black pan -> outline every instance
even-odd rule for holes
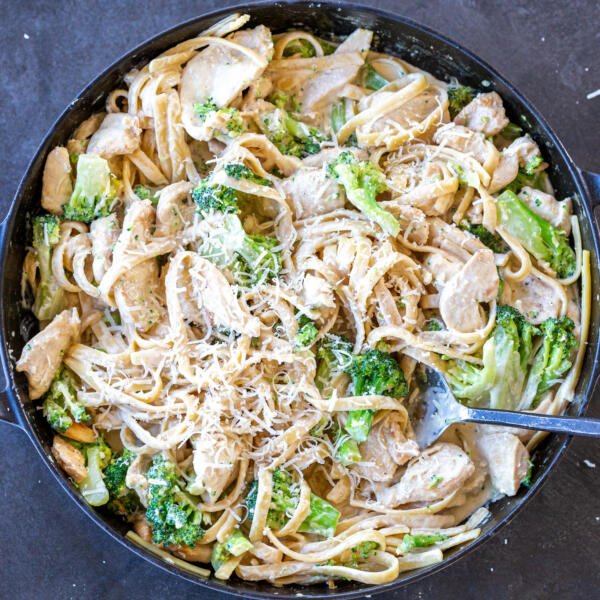
[[[370,593],[398,588],[452,563],[490,537],[519,511],[538,489],[566,449],[570,439],[551,435],[536,449],[531,488],[522,490],[515,498],[501,500],[491,506],[491,517],[483,526],[482,534],[477,540],[448,552],[443,562],[402,575],[393,583],[370,588],[359,583],[341,582],[337,588],[291,586],[283,589],[234,579],[226,583],[191,574],[139,548],[124,537],[128,526],[107,512],[89,507],[69,480],[57,466],[51,454],[52,433],[36,404],[28,400],[25,377],[14,372],[14,363],[26,342],[36,330],[35,318],[21,308],[21,270],[29,238],[28,221],[30,212],[38,212],[42,170],[47,153],[56,145],[64,144],[75,127],[92,113],[102,107],[107,93],[119,85],[124,74],[181,41],[196,35],[236,8],[227,8],[192,20],[152,38],[118,60],[85,88],[53,125],[34,157],[21,182],[8,216],[1,225],[0,330],[2,340],[0,356],[8,387],[0,397],[0,417],[24,429],[42,458],[66,493],[89,517],[110,535],[135,553],[165,570],[206,588],[247,597],[294,597],[300,594],[308,598],[323,597],[355,598]],[[409,20],[375,9],[351,5],[266,2],[236,9],[252,16],[250,25],[265,24],[276,33],[302,26],[327,39],[345,36],[360,26],[376,32],[374,48],[401,57],[443,79],[454,76],[464,83],[483,90],[496,90],[503,98],[509,117],[523,127],[537,142],[551,165],[551,179],[559,197],[573,196],[576,215],[580,217],[584,247],[591,251],[593,298],[599,291],[598,251],[600,223],[600,176],[583,172],[575,166],[559,140],[534,108],[515,88],[481,60],[450,40]],[[568,414],[581,415],[597,388],[600,317],[597,303],[593,303],[589,342],[575,401],[568,407]]]

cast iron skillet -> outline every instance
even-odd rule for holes
[[[536,451],[533,458],[535,464],[531,487],[520,491],[516,497],[499,501],[491,506],[492,517],[484,524],[482,536],[464,547],[452,549],[442,563],[405,574],[393,583],[370,588],[358,583],[340,583],[335,591],[324,586],[275,588],[269,585],[233,580],[225,583],[186,572],[139,548],[124,537],[128,525],[106,512],[90,508],[56,464],[50,452],[52,433],[38,408],[39,404],[28,401],[25,377],[14,372],[14,359],[20,356],[23,345],[36,330],[35,319],[20,307],[22,262],[31,236],[27,225],[30,212],[40,212],[38,207],[42,171],[47,153],[57,144],[64,144],[77,125],[104,104],[106,94],[119,85],[125,73],[179,42],[194,36],[233,11],[248,13],[252,16],[250,26],[265,24],[276,33],[301,26],[326,39],[349,35],[358,26],[375,31],[374,48],[401,57],[443,79],[455,76],[462,82],[484,91],[496,90],[502,97],[510,118],[532,135],[551,164],[551,178],[559,199],[571,195],[581,222],[584,245],[591,253],[593,298],[599,291],[598,257],[600,220],[600,176],[578,170],[555,135],[527,100],[511,85],[485,63],[455,43],[409,20],[371,8],[350,5],[266,2],[237,8],[228,8],[199,17],[156,36],[122,57],[90,83],[60,116],[43,141],[22,180],[7,218],[0,226],[1,245],[0,264],[0,331],[2,340],[0,356],[7,384],[0,402],[0,418],[22,427],[68,496],[96,523],[110,535],[135,553],[163,569],[204,587],[243,596],[267,597],[284,596],[355,598],[370,593],[397,588],[450,564],[473,549],[507,523],[538,489],[567,447],[569,439],[550,436]],[[600,319],[597,303],[593,303],[589,343],[575,401],[569,407],[568,414],[580,415],[593,396],[597,382],[598,334]]]

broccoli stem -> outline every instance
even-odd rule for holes
[[[366,441],[371,430],[375,411],[371,409],[362,409],[348,412],[347,420],[344,428],[349,435],[355,440],[360,443]]]

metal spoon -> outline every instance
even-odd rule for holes
[[[424,370],[427,377],[427,384],[422,395],[411,410],[411,421],[419,448],[423,449],[434,443],[451,424],[461,422],[471,422],[498,425],[595,437],[600,437],[600,419],[563,416],[551,416],[532,413],[490,409],[472,408],[459,403],[453,395],[443,375],[435,369],[425,366]]]

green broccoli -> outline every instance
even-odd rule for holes
[[[509,248],[501,237],[497,234],[493,233],[481,224],[470,223],[464,220],[460,224],[460,228],[470,233],[476,237],[485,245],[495,253],[502,254],[508,252]]]
[[[455,395],[459,398],[486,405],[492,408],[505,409],[514,408],[521,397],[533,346],[533,338],[539,334],[539,329],[527,321],[521,313],[511,306],[499,305],[497,309],[496,322],[492,337],[483,346],[483,367],[457,360],[447,371],[449,381]]]
[[[305,39],[297,38],[287,43],[284,49],[283,54],[284,57],[289,57],[310,58],[316,56],[316,52],[312,43]]]
[[[216,543],[213,547],[211,555],[211,564],[216,572],[226,562],[233,557],[238,557],[253,548],[253,544],[245,537],[239,529],[235,529],[222,543]]]
[[[353,344],[344,338],[333,334],[329,334],[322,339],[317,350],[317,368],[315,380],[318,388],[325,396],[329,395],[339,381],[347,378],[345,372],[352,360],[353,354]]]
[[[367,63],[360,69],[358,78],[359,84],[363,87],[375,91],[380,89],[390,82],[381,75],[368,63]]]
[[[97,218],[107,216],[111,211],[117,199],[118,182],[112,175],[107,161],[99,156],[92,154],[81,154],[78,159],[76,180],[73,192],[68,202],[62,207],[65,219],[89,223]]]
[[[524,173],[529,176],[534,175],[539,167],[543,161],[542,157],[538,155],[533,157],[529,159],[523,168]]]
[[[148,487],[146,518],[152,529],[152,536],[155,543],[162,543],[166,545],[175,545],[182,544],[193,548],[197,541],[203,537],[204,533],[202,526],[202,513],[197,509],[195,500],[184,492],[178,481],[175,465],[160,455],[156,455],[147,473]]]
[[[199,214],[206,214],[214,211],[226,213],[238,213],[239,209],[238,204],[239,198],[235,190],[229,187],[223,185],[211,183],[209,178],[201,180],[198,186],[192,190],[192,198],[198,207]]]
[[[280,468],[274,470],[272,479],[273,483],[271,501],[267,518],[267,526],[275,530],[281,529],[293,514],[299,502],[300,487],[289,472]],[[329,537],[333,536],[340,516],[339,512],[329,503],[311,492],[310,501],[310,512],[300,526],[298,531]],[[252,520],[256,506],[258,483],[255,479],[245,500],[248,513],[248,519]]]
[[[368,161],[359,161],[350,151],[344,151],[333,161],[328,164],[327,171],[328,175],[338,181],[345,189],[347,198],[350,202],[371,220],[377,223],[385,232],[394,237],[398,235],[400,228],[398,221],[392,214],[379,206],[376,200],[378,194],[387,190],[384,174]]]
[[[406,554],[410,552],[415,548],[420,548],[432,546],[433,544],[449,539],[448,535],[440,533],[433,534],[417,534],[413,535],[409,534],[405,534],[399,548],[400,553]]]
[[[155,190],[140,184],[137,184],[133,190],[135,195],[142,200],[150,200],[154,206],[157,206],[159,198]]]
[[[536,405],[542,395],[556,384],[571,369],[574,351],[577,347],[577,341],[574,334],[574,322],[566,316],[559,318],[548,318],[539,326],[543,337],[541,345],[534,357],[520,407],[526,410]]]
[[[450,115],[453,120],[459,112],[474,99],[475,91],[474,89],[467,86],[456,85],[450,84],[447,89]]]
[[[519,167],[518,172],[516,177],[505,189],[513,192],[517,195],[523,187],[529,187],[543,191],[546,189],[545,183],[546,179],[545,170],[538,170],[538,168],[541,164],[543,159],[539,156],[529,160],[524,167]]]
[[[351,438],[360,443],[366,441],[371,430],[375,411],[371,409],[361,409],[359,410],[353,410],[348,412],[347,419],[344,428]]]
[[[66,431],[74,422],[79,423],[89,423],[92,416],[88,414],[83,404],[78,401],[75,383],[71,371],[66,367],[61,367],[55,376],[50,388],[44,397],[43,410],[44,415],[53,429],[61,433]]]
[[[227,175],[238,180],[245,179],[262,186],[271,186],[271,182],[266,178],[258,176],[250,169],[246,165],[237,163],[230,163],[224,166],[224,170]]]
[[[336,429],[334,432],[334,446],[335,452],[334,456],[336,461],[345,466],[361,461],[362,457],[360,451],[357,441],[348,434],[343,433],[341,429]]]
[[[426,321],[425,326],[425,331],[440,331],[444,330],[444,326],[441,320],[435,318],[431,318]]]
[[[60,221],[56,216],[47,214],[33,218],[33,245],[37,260],[40,279],[35,295],[32,311],[38,320],[44,321],[50,320],[64,309],[65,301],[64,291],[54,277],[52,270],[52,258],[53,250],[60,240]]]
[[[371,555],[375,556],[380,546],[378,543],[371,541],[365,541],[367,542],[362,542],[356,547],[351,548],[351,558],[344,566],[355,568],[362,562],[366,561]]]
[[[126,478],[127,472],[136,455],[126,448],[121,455],[113,456],[111,460],[104,470],[103,474],[106,487],[109,493],[109,501],[107,507],[113,512],[126,516],[131,515],[140,510],[141,506],[137,492],[126,487]]]
[[[277,90],[272,93],[268,100],[278,108],[289,111],[293,113],[297,113],[301,112],[301,105],[296,96],[287,94],[281,90]]]
[[[296,335],[295,344],[296,348],[301,349],[305,349],[311,346],[315,340],[318,334],[318,329],[313,321],[303,313],[298,313],[296,316],[298,323],[298,331]]]
[[[109,463],[111,456],[111,452],[110,448],[100,436],[95,443],[89,444],[73,444],[81,450],[85,458],[85,465],[87,469],[87,475],[85,479],[78,484],[78,486],[85,500],[92,506],[100,506],[106,504],[109,500],[109,493],[103,478],[102,472]]]
[[[331,105],[331,128],[336,135],[346,122],[346,102],[343,98]]]
[[[221,132],[228,137],[236,137],[242,134],[245,129],[244,122],[239,110],[232,108],[219,108],[212,98],[208,98],[204,103],[196,103],[193,108],[194,112],[203,123],[211,114],[216,113],[224,119],[226,131]]]
[[[566,278],[574,273],[577,265],[575,253],[569,244],[568,238],[565,232],[555,227],[547,221],[536,214],[511,191],[506,190],[496,200],[500,223],[508,232],[520,241],[523,245],[536,259],[546,262],[557,274],[561,278]]]
[[[365,353],[354,356],[346,371],[351,377],[352,382],[351,386],[353,394],[358,396],[367,395],[386,395],[396,398],[405,397],[409,391],[403,372],[398,363],[390,354],[376,349],[369,349]]]
[[[323,139],[322,135],[318,130],[290,117],[286,111],[281,109],[278,109],[273,112],[262,115],[259,124],[262,131],[270,141],[274,143],[281,153],[294,156],[301,158],[320,152],[321,148],[320,143]]]
[[[523,129],[515,123],[510,122],[508,125],[506,125],[499,135],[505,139],[510,141],[519,138],[523,133]]]

